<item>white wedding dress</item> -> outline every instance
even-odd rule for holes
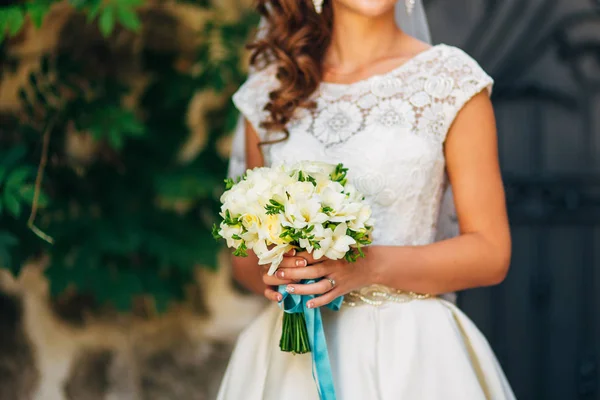
[[[420,54],[392,71],[351,84],[323,83],[314,95],[318,105],[315,111],[300,110],[289,126],[290,136],[284,142],[263,146],[266,165],[308,160],[342,163],[349,168],[349,180],[363,193],[372,207],[375,220],[374,245],[426,245],[435,240],[442,195],[447,184],[443,146],[449,128],[462,107],[475,95],[485,90],[491,93],[492,79],[463,51],[447,45],[437,45]],[[345,305],[338,311],[322,310],[337,400],[443,400],[515,399],[511,389],[488,343],[471,321],[454,304],[438,298],[412,299],[385,287],[370,287],[352,295],[353,306]],[[319,396],[312,375],[311,355],[294,355],[279,351],[282,311],[273,303],[239,337],[218,395],[219,400],[318,400]],[[278,86],[272,67],[252,75],[233,97],[235,104],[264,140],[279,136],[267,133],[259,125],[266,115],[264,109],[270,91]],[[383,298],[379,306],[371,304]]]

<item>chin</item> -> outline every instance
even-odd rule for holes
[[[378,17],[393,12],[396,1],[384,0],[334,0],[338,5],[358,14],[369,17]]]

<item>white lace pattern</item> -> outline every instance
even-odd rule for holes
[[[349,169],[349,180],[363,193],[372,206],[375,220],[374,244],[387,245],[424,245],[436,240],[437,222],[446,182],[443,143],[455,117],[471,98],[486,89],[491,92],[493,81],[474,60],[461,50],[447,45],[438,45],[420,54],[389,73],[379,75],[351,84],[323,83],[314,95],[317,105],[316,109],[309,111],[301,109],[287,127],[291,135],[286,141],[262,147],[267,165],[304,160],[316,160],[334,163],[343,162]],[[280,137],[261,128],[259,123],[269,116],[264,110],[269,93],[279,85],[272,68],[267,68],[251,77],[233,97],[235,104],[254,127],[263,140]]]

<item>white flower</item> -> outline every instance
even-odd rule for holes
[[[279,236],[283,233],[283,224],[285,220],[281,214],[277,214],[275,215],[265,215],[262,219],[260,225],[258,226],[257,233],[260,240],[265,241],[269,245],[281,245],[285,244],[285,240]]]
[[[367,119],[367,125],[383,126],[389,128],[394,127],[411,128],[415,121],[415,115],[413,107],[406,102],[398,99],[394,99],[390,100],[381,100],[378,105],[372,109]]]
[[[285,213],[286,221],[282,222],[285,226],[289,226],[298,229],[302,229],[308,227],[309,225],[320,224],[328,220],[328,215],[322,212],[322,205],[315,196],[310,198],[300,199],[293,202],[291,198],[285,207]]]
[[[221,222],[219,234],[226,240],[227,246],[231,248],[235,248],[239,247],[242,242],[240,239],[234,239],[233,236],[238,236],[242,233],[243,229],[241,225],[231,226]]]
[[[342,101],[322,110],[314,122],[313,133],[315,137],[323,142],[332,143],[336,143],[341,142],[351,137],[361,126],[363,118],[360,109],[355,105],[349,102]]]
[[[298,172],[301,171],[315,177],[320,176],[318,177],[324,176],[329,178],[330,174],[334,172],[336,168],[336,166],[332,164],[323,162],[316,162],[302,161],[291,166],[287,168],[288,173],[292,173],[292,176],[297,179],[298,177]]]
[[[336,212],[342,208],[346,200],[346,196],[342,191],[338,190],[338,186],[333,183],[323,188],[321,192],[321,200],[323,205],[332,209]]]
[[[317,181],[317,185],[315,189],[317,193],[321,195],[325,190],[331,190],[338,193],[343,193],[345,189],[346,188],[339,183],[340,182],[336,182],[329,180],[325,180],[321,181]]]
[[[349,221],[348,225],[349,229],[357,232],[366,228],[366,225],[370,225],[369,222],[371,218],[372,212],[371,208],[366,204],[362,206],[357,214],[356,219]]]
[[[364,195],[360,192],[359,192],[355,186],[351,184],[346,184],[346,185],[343,190],[347,197],[349,202],[359,202],[363,201]]]
[[[355,219],[363,204],[356,202],[346,202],[339,208],[334,210],[330,215],[329,220],[332,222],[347,222],[351,221]]]
[[[221,212],[223,220],[220,225],[219,233],[231,248],[238,248],[244,246],[256,254],[260,265],[270,265],[269,274],[274,274],[283,259],[284,254],[292,248],[301,248],[313,253],[317,258],[325,256],[332,259],[343,258],[350,250],[350,246],[355,245],[355,240],[347,234],[348,230],[361,233],[371,226],[371,208],[364,202],[364,197],[355,187],[348,183],[342,184],[331,180],[331,175],[336,169],[335,165],[317,162],[302,162],[291,165],[282,165],[270,168],[258,168],[247,171],[245,178],[223,194]]]
[[[426,82],[424,86],[424,90],[430,95],[435,98],[439,99],[443,99],[447,97],[452,92],[454,85],[454,81],[451,77],[443,75],[438,75],[436,76],[431,76]]]
[[[319,259],[324,256],[333,260],[342,259],[350,249],[351,245],[356,244],[355,240],[346,234],[348,228],[345,223],[340,223],[333,231],[329,228],[324,230],[324,238],[319,242],[320,248],[313,251],[313,255],[315,259]]]
[[[275,246],[269,249],[263,241],[259,241],[254,248],[255,253],[259,259],[259,265],[266,265],[271,264],[271,265],[267,274],[272,276],[278,268],[282,260],[285,253],[292,249],[293,246],[286,244]]]

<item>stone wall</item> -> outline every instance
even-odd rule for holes
[[[78,322],[59,316],[48,295],[48,285],[43,275],[43,263],[27,265],[18,281],[4,272],[0,279],[0,400],[122,400],[213,399],[215,395],[236,335],[260,310],[265,303],[256,297],[240,294],[231,284],[227,255],[220,258],[223,264],[218,274],[199,268],[197,278],[202,287],[204,311],[198,312],[188,305],[183,305],[160,317],[148,318],[116,316],[88,316]]]

